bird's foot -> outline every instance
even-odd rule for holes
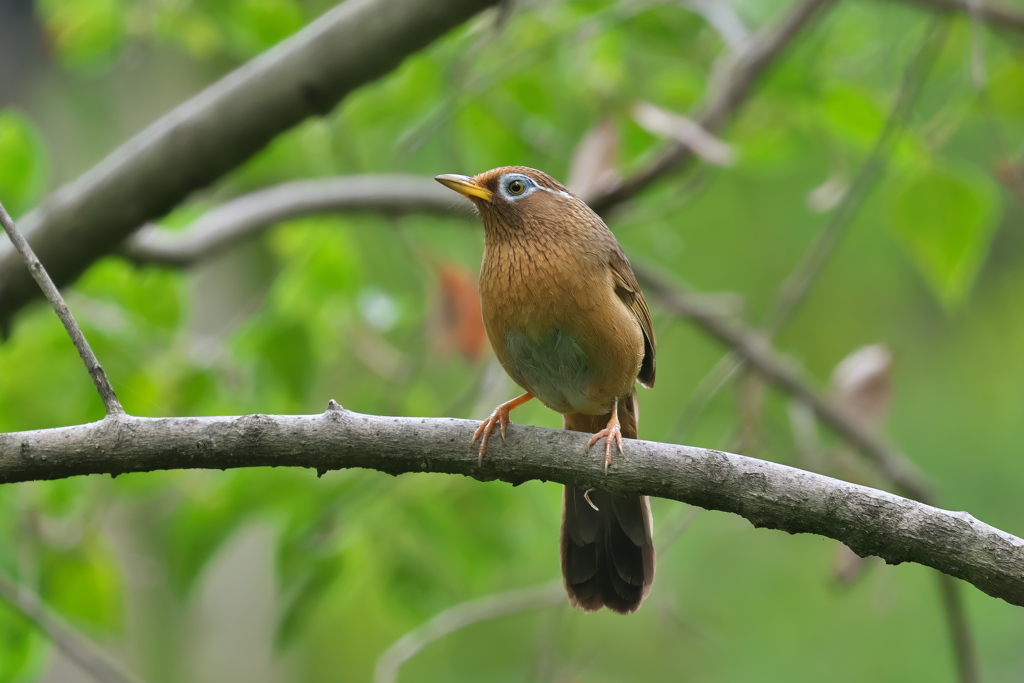
[[[498,427],[503,440],[506,438],[506,426],[511,423],[509,414],[510,410],[503,405],[497,407],[487,419],[482,422],[475,432],[471,443],[475,444],[478,439],[480,440],[478,466],[482,466],[482,461],[487,449],[489,437],[496,427]]]
[[[603,438],[606,440],[604,464],[604,472],[607,475],[612,459],[614,448],[617,447],[620,454],[623,454],[623,448],[621,431],[621,427],[617,416],[617,412],[614,412],[606,427],[593,435],[589,441],[587,447],[588,453],[593,445]]]
[[[510,416],[510,411],[533,398],[532,394],[527,393],[496,407],[490,416],[479,425],[474,434],[470,444],[475,444],[478,439],[481,441],[479,449],[478,467],[482,465],[483,458],[486,453],[489,438],[495,428],[499,428],[503,441],[506,437],[506,426],[511,423]]]

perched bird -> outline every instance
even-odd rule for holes
[[[511,410],[534,398],[563,415],[563,428],[593,434],[587,449],[605,437],[604,465],[606,473],[616,446],[622,454],[622,437],[637,438],[636,380],[650,388],[655,380],[655,339],[650,313],[634,274],[614,235],[595,212],[546,173],[526,167],[500,167],[472,177],[448,174],[435,179],[473,201],[484,221],[485,248],[479,283],[485,328],[496,356],[512,379],[527,392],[501,405],[476,430],[481,465],[491,433],[497,427],[504,438]],[[563,499],[563,519],[560,544],[564,583],[571,605],[591,613],[605,606],[618,613],[636,612],[650,591],[655,569],[650,506],[647,497],[620,497],[596,490],[586,492],[566,486]]]

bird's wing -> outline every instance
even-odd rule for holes
[[[650,313],[644,297],[631,267],[621,248],[614,248],[611,253],[609,261],[615,284],[616,293],[625,304],[630,307],[640,324],[644,336],[645,352],[641,367],[637,378],[644,387],[652,387],[655,380],[655,356],[656,342]]]

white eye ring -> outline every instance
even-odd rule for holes
[[[519,199],[532,193],[537,187],[533,181],[525,175],[517,173],[505,175],[500,181],[499,186],[500,193],[507,201],[514,201]]]

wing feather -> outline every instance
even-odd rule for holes
[[[612,251],[609,262],[616,286],[616,292],[620,298],[632,311],[640,324],[644,336],[645,352],[641,367],[638,375],[638,379],[642,385],[649,388],[654,385],[656,365],[655,361],[656,343],[650,312],[632,269],[626,257],[619,247]]]

